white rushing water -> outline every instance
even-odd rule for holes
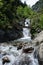
[[[21,41],[26,42],[30,42],[31,40],[30,28],[28,28],[30,25],[30,19],[26,19],[24,23],[23,33],[23,37],[19,39],[18,39],[14,41],[20,42]],[[26,28],[25,29],[25,27],[26,27]]]
[[[23,28],[23,38],[27,38],[30,37],[30,28]],[[26,19],[25,22],[25,26],[28,27],[30,26],[30,19]]]
[[[0,65],[38,65],[38,61],[37,58],[34,58],[34,52],[30,53],[23,53],[23,48],[19,50],[16,49],[18,48],[10,45],[7,45],[3,44],[5,45],[0,45]],[[27,41],[27,42],[31,41],[31,39],[30,28],[23,28],[23,37],[19,39],[18,40],[19,41]],[[28,26],[26,27],[30,26],[30,20],[28,19],[26,19],[25,24],[25,26]],[[3,58],[5,59],[7,56],[7,60],[11,61],[10,62],[4,61]],[[3,64],[3,62],[4,62],[4,63]],[[17,40],[16,40],[16,41],[17,41]]]
[[[38,61],[35,57],[34,59],[34,51],[33,53],[29,53],[25,54],[27,53],[22,53],[22,48],[21,50],[17,50],[17,47],[11,46],[12,45],[8,46],[2,46],[1,44],[0,49],[0,65],[34,65],[38,65]],[[6,56],[10,61],[11,62],[6,62],[3,64],[3,60],[1,59],[5,58]]]
[[[4,65],[14,65],[14,63],[16,59],[20,54],[21,56],[21,50],[19,50],[18,52],[17,47],[11,46],[2,46],[1,44],[0,49],[0,65],[3,65],[3,61],[2,59],[6,57],[9,57],[7,58],[11,61],[9,63],[5,63]]]

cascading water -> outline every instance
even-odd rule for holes
[[[28,27],[26,28],[23,28],[23,35],[24,37],[22,38],[29,38],[30,36],[30,28],[28,28],[30,26],[30,19],[26,19],[25,22],[25,27]]]
[[[26,42],[30,42],[31,40],[30,27],[29,29],[30,23],[30,19],[26,19],[24,23],[23,32],[22,30],[23,36],[23,37],[19,39],[15,40],[15,42],[22,42],[20,41]]]
[[[37,58],[34,58],[34,51],[31,53],[22,53],[22,48],[21,50],[17,50],[17,47],[11,46],[0,46],[0,52],[1,50],[0,57],[0,65],[34,65],[38,65],[38,61]],[[6,59],[4,64],[3,63],[4,59],[3,61],[2,59],[7,57],[8,58],[7,61],[9,58],[10,62],[6,62]]]
[[[0,65],[35,65],[39,65],[38,62],[37,58],[34,57],[34,51],[31,53],[25,53],[21,52],[23,51],[23,48],[19,50],[16,49],[18,48],[10,45],[0,45]],[[27,41],[27,42],[31,41],[31,39],[30,28],[27,27],[30,26],[30,19],[26,19],[25,22],[25,27],[27,28],[23,28],[23,37],[19,39],[18,40],[19,41]],[[6,60],[5,58],[5,63],[3,64],[4,59],[3,61],[2,59],[4,58],[7,57],[8,58],[7,61],[9,58],[10,62],[6,62]],[[16,41],[17,41],[17,40],[16,40]]]

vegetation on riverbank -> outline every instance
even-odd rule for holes
[[[12,28],[15,24],[17,22],[21,21],[23,18],[30,17],[30,16],[32,13],[31,8],[27,6],[25,2],[24,1],[24,5],[20,0],[0,0],[0,28],[4,29],[2,28],[6,29],[7,28]]]
[[[16,22],[16,24],[22,20],[24,20],[26,18],[30,18],[31,20],[31,32],[34,37],[34,33],[40,32],[43,28],[43,5],[40,4],[41,2],[43,4],[43,1],[41,0],[39,0],[31,9],[31,7],[26,5],[26,2],[23,3],[19,0],[0,0],[0,29],[6,29],[4,30],[11,29],[16,26],[15,24]],[[37,10],[36,8],[37,6]],[[39,8],[39,9],[38,10],[38,8]],[[19,26],[19,25],[18,24],[18,26]]]
[[[33,16],[31,24],[32,28],[32,33],[34,37],[34,33],[39,33],[42,29],[43,31],[43,0],[38,0],[40,1],[36,2],[36,4],[32,6],[32,9],[36,12],[35,16]]]

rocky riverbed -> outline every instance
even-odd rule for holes
[[[38,65],[38,59],[34,57],[34,53],[35,51],[34,47],[30,45],[31,46],[27,46],[26,44],[26,46],[24,45],[23,47],[18,49],[18,46],[15,46],[6,44],[1,44],[0,47],[0,65]],[[19,46],[20,47],[20,44]]]
[[[21,53],[20,49],[18,52],[17,47],[15,47],[11,45],[5,45],[7,44],[3,45],[0,45],[0,65],[14,65],[15,59],[17,59],[17,58]]]
[[[38,35],[33,41],[32,39],[31,43],[29,42],[19,42],[21,43],[17,42],[16,43],[13,41],[4,43],[0,43],[0,65],[43,65],[43,41],[41,36],[41,41],[39,41],[38,39]],[[39,34],[41,34],[40,32]],[[37,39],[38,41],[37,43]],[[36,40],[36,41],[35,41],[35,40]]]

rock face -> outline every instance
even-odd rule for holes
[[[18,38],[22,37],[22,33],[21,28],[16,28],[16,27],[12,29],[4,30],[0,29],[0,42],[4,42],[17,39]]]
[[[43,43],[41,43],[38,50],[38,55],[39,65],[43,65]]]
[[[34,4],[32,8],[34,9],[32,10],[39,12],[42,8],[43,10],[43,0],[38,0],[40,1],[36,2],[35,6]]]
[[[2,57],[3,65],[6,63],[9,63],[10,61],[8,57],[7,56],[3,58]]]
[[[39,34],[37,34],[36,38],[31,42],[35,43],[37,45],[39,45],[42,41],[43,43],[43,32],[42,30]]]
[[[38,49],[39,55],[39,60],[42,61],[43,61],[43,43],[41,43],[39,47],[39,51]]]
[[[43,31],[41,31],[36,37],[33,41],[33,43],[36,47],[37,45],[37,51],[36,52],[38,56],[39,64],[41,65],[42,64],[43,65]]]

